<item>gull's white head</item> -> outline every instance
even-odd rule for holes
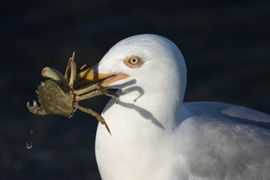
[[[186,85],[186,68],[183,56],[175,44],[169,40],[161,36],[149,34],[132,36],[121,41],[114,45],[105,55],[99,63],[95,70],[97,78],[105,79],[103,85],[106,87],[116,87],[123,90],[133,87],[141,88],[144,94],[163,92],[173,95],[175,93],[175,97],[180,97],[182,100]]]

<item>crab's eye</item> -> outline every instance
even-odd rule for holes
[[[130,56],[132,57],[127,57],[124,61],[125,65],[126,65],[131,68],[137,68],[141,66],[143,62],[139,56]]]

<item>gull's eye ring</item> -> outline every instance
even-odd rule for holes
[[[141,58],[138,56],[130,56],[132,57],[128,57],[124,60],[124,64],[131,68],[137,68],[141,66],[143,62]]]

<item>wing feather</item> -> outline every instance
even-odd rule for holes
[[[270,131],[269,127],[270,121],[270,116],[260,112],[246,108],[223,103],[205,102],[194,102],[190,103],[185,103],[184,107],[188,110],[190,115],[181,122],[177,131],[177,136],[181,153],[189,167],[190,179],[241,179],[246,180],[251,179],[262,180],[270,179]]]

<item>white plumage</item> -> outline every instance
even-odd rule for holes
[[[133,36],[123,40],[113,46],[100,62],[98,68],[98,73],[123,73],[128,74],[129,78],[114,82],[111,86],[121,89],[120,101],[116,103],[112,98],[103,111],[103,116],[111,129],[112,137],[108,134],[102,124],[98,126],[96,137],[96,157],[102,180],[222,180],[270,180],[270,116],[247,108],[222,103],[210,102],[196,102],[182,103],[186,86],[186,69],[184,59],[178,48],[169,40],[160,36],[150,34]],[[140,56],[143,61],[142,67],[131,69],[122,62],[126,58],[134,55]]]

